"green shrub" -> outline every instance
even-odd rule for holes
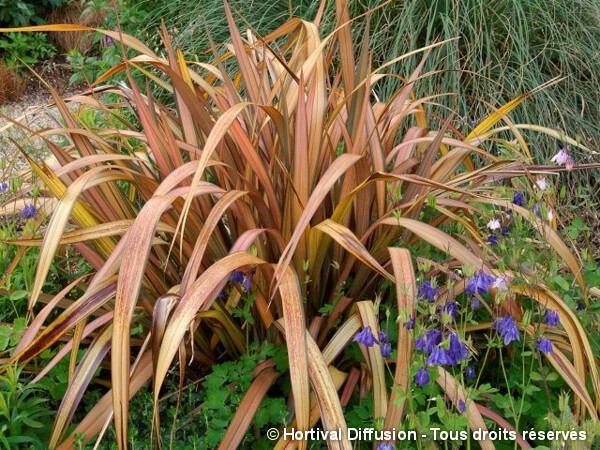
[[[4,369],[4,374],[0,376],[0,443],[6,449],[22,448],[24,444],[31,448],[42,449],[47,441],[51,425],[51,412],[46,404],[45,391],[42,387],[25,384],[20,379],[22,368],[12,366]]]
[[[38,24],[43,22],[41,16],[52,8],[58,7],[62,4],[67,2],[67,0],[0,0],[0,26],[25,26],[34,23]]]
[[[22,62],[29,65],[48,59],[56,54],[56,49],[52,44],[47,41],[47,35],[44,33],[33,33],[29,34],[19,33],[7,33],[0,38],[0,50],[3,58],[8,66],[13,67],[20,67]]]

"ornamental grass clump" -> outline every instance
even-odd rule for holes
[[[517,229],[528,227],[565,270],[570,272],[585,303],[588,295],[579,262],[549,223],[512,201],[514,188],[531,189],[534,175],[555,173],[560,168],[524,165],[529,150],[517,124],[502,119],[534,92],[525,94],[494,111],[465,136],[453,124],[453,115],[436,109],[437,94],[418,99],[412,92],[427,59],[443,42],[415,51],[423,60],[400,75],[385,70],[408,55],[372,69],[368,41],[354,40],[348,10],[340,0],[337,5],[337,29],[323,38],[316,24],[293,18],[265,38],[239,31],[225,2],[232,42],[213,48],[210,62],[187,62],[163,30],[164,54],[158,55],[131,36],[112,31],[100,32],[139,53],[110,71],[126,71],[128,83],[103,87],[101,78],[92,91],[68,99],[82,104],[77,113],[54,95],[65,126],[34,133],[46,141],[52,156],[43,164],[26,157],[42,185],[41,196],[56,202],[41,239],[23,239],[14,245],[41,247],[34,286],[29,297],[30,324],[10,360],[20,364],[32,363],[47,348],[59,350],[40,376],[63,358],[70,358],[69,386],[55,419],[49,448],[71,448],[78,437],[88,442],[113,422],[119,448],[128,448],[129,400],[144,384],[151,387],[155,403],[154,425],[159,428],[158,400],[166,379],[177,375],[183,385],[196,382],[217,363],[241,357],[253,342],[285,343],[289,362],[283,370],[270,359],[256,366],[253,381],[221,441],[220,448],[234,448],[242,442],[260,403],[273,385],[288,379],[291,410],[287,428],[336,430],[348,427],[343,407],[356,392],[372,397],[372,419],[387,429],[402,428],[404,417],[416,418],[420,406],[403,393],[421,396],[433,382],[444,394],[439,407],[459,412],[469,427],[487,429],[488,425],[518,426],[510,416],[505,420],[486,396],[475,396],[465,380],[479,377],[487,359],[509,351],[498,345],[549,339],[538,348],[572,394],[571,406],[576,422],[597,418],[600,401],[600,380],[589,340],[572,309],[527,267],[505,264],[480,232],[479,218],[507,210]],[[94,269],[41,305],[43,286],[58,248],[72,243]],[[75,413],[98,370],[110,381],[110,390],[70,428]],[[400,77],[404,85],[384,103],[371,96],[372,86],[387,77]],[[547,329],[531,323],[531,311],[556,311],[561,326]],[[82,25],[27,27],[16,31],[87,31]],[[497,144],[514,150],[515,158],[500,160],[488,151]],[[152,85],[171,94],[171,102],[161,103],[153,95]],[[501,276],[511,276],[505,292],[492,284]],[[352,448],[346,438],[329,444],[334,448]],[[147,77],[147,86],[137,86],[133,73]],[[481,304],[474,318],[469,305],[474,298]],[[499,138],[511,131],[518,145]],[[54,143],[53,134],[67,139],[65,146]],[[47,209],[34,215],[41,224]],[[484,336],[498,349],[489,352]],[[493,448],[492,441],[482,441],[482,448]]]

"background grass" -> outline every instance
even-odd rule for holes
[[[423,46],[437,39],[461,38],[448,44],[428,61],[425,71],[445,69],[417,85],[417,95],[446,92],[460,94],[443,99],[444,105],[462,116],[465,132],[491,109],[481,98],[497,106],[558,76],[567,77],[563,82],[538,95],[512,114],[511,118],[518,122],[534,123],[561,130],[593,149],[600,143],[600,82],[600,3],[593,0],[502,0],[492,2],[477,0],[394,0],[370,16],[371,43],[374,68],[394,57]],[[174,0],[153,5],[148,20],[147,35],[157,35],[152,31],[164,18],[168,28],[175,31],[175,42],[187,52],[201,55],[208,47],[207,26],[215,42],[227,40],[228,32],[221,0]],[[230,0],[230,4],[240,24],[250,25],[262,34],[268,33],[292,14],[313,20],[320,2],[316,0],[286,0],[254,1]],[[561,143],[532,132],[528,137],[539,161],[548,160],[560,147]],[[355,17],[381,4],[380,0],[350,0],[351,16]],[[375,91],[380,98],[385,98],[397,88],[398,80],[387,78]],[[325,30],[332,30],[335,22],[334,2],[328,2],[323,21]],[[577,163],[589,162],[598,158],[589,154],[575,152]],[[592,181],[598,173],[581,174],[586,182]],[[405,73],[401,68],[392,66],[388,72]],[[363,18],[358,25],[363,31],[367,21]],[[404,67],[414,67],[414,61],[408,61]],[[146,0],[146,5],[157,2]]]

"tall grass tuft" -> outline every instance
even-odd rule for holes
[[[113,421],[119,448],[128,448],[129,400],[144,384],[151,383],[155,402],[166,379],[175,370],[184,384],[193,382],[217,362],[235,358],[246,351],[249,341],[286,342],[289,367],[279,373],[273,360],[261,365],[220,446],[234,449],[242,440],[259,403],[278,376],[289,381],[294,428],[307,431],[319,422],[326,431],[347,428],[339,392],[354,368],[364,374],[362,389],[373,397],[373,420],[383,420],[386,428],[399,427],[406,412],[399,393],[408,389],[413,357],[412,337],[402,321],[396,324],[400,338],[396,359],[387,361],[394,370],[393,381],[386,377],[385,361],[379,350],[363,348],[364,366],[342,355],[361,328],[379,329],[374,306],[380,302],[396,307],[401,318],[414,314],[417,292],[413,250],[425,244],[441,255],[433,271],[446,267],[457,271],[450,295],[460,295],[474,270],[494,277],[514,268],[504,268],[475,226],[485,204],[510,211],[540,231],[544,248],[557,254],[565,271],[570,271],[584,299],[588,292],[577,260],[549,223],[498,194],[512,191],[511,178],[555,173],[558,168],[527,165],[529,149],[521,131],[531,126],[512,122],[507,115],[540,89],[518,96],[481,120],[468,134],[461,132],[461,121],[438,105],[445,93],[418,96],[414,88],[434,76],[423,69],[449,42],[443,41],[373,67],[368,38],[353,37],[350,12],[342,0],[336,7],[336,30],[328,35],[315,23],[292,18],[263,38],[239,31],[227,2],[224,8],[232,41],[227,45],[212,45],[210,62],[187,61],[163,30],[164,56],[159,56],[136,38],[113,31],[101,31],[139,53],[110,72],[126,71],[128,81],[118,86],[97,86],[92,92],[67,99],[83,106],[73,112],[58,95],[54,100],[66,126],[36,133],[46,141],[53,157],[43,165],[28,157],[33,172],[43,184],[44,196],[57,201],[42,239],[24,239],[16,245],[42,247],[29,303],[32,320],[10,361],[27,364],[45,350],[66,342],[44,371],[70,355],[70,384],[56,417],[49,448],[71,448],[79,434],[89,441]],[[503,300],[489,306],[489,320],[466,332],[476,334],[490,329],[496,317],[524,318],[520,300],[553,306],[566,331],[548,334],[557,351],[547,359],[571,390],[574,420],[597,419],[600,391],[600,379],[587,336],[568,304],[533,275],[523,285],[513,284]],[[43,285],[59,246],[72,242],[94,269],[40,307]],[[74,428],[69,426],[84,393],[102,364],[110,365],[110,390]],[[466,396],[458,375],[441,369],[436,381],[457,406]],[[476,402],[469,402],[465,413],[472,428],[487,428]],[[403,80],[396,91],[385,97],[372,94],[387,77]],[[22,28],[17,31],[86,31],[88,27],[66,25]],[[171,93],[166,104],[153,97],[152,83]],[[498,145],[514,156],[499,159],[489,151]],[[148,85],[140,87],[134,82],[133,71],[146,77]],[[246,305],[252,320],[233,312]],[[67,142],[61,147],[49,137],[60,134]],[[76,287],[82,294],[67,300],[64,296]],[[487,415],[500,424],[505,420],[493,411]],[[351,448],[345,438],[331,447]],[[568,144],[589,150],[570,138]],[[539,132],[557,134],[538,126]]]
[[[564,80],[515,111],[513,118],[519,122],[540,124],[575,138],[588,147],[595,148],[600,142],[600,78],[600,4],[592,0],[525,0],[503,0],[496,2],[474,0],[392,1],[356,21],[357,36],[362,36],[369,21],[371,51],[376,65],[439,40],[461,38],[445,46],[426,65],[423,71],[440,70],[416,86],[417,96],[433,92],[444,92],[458,94],[438,100],[459,116],[458,124],[462,130],[469,130],[472,123],[488,115],[491,110],[523,92],[528,92],[555,77],[562,76]],[[163,18],[169,27],[176,30],[175,43],[191,54],[200,55],[209,49],[207,28],[218,42],[229,37],[221,0],[212,0],[200,3],[188,0],[158,4],[149,18],[148,30],[155,29]],[[236,17],[263,33],[272,31],[292,14],[308,20],[314,19],[322,2],[315,0],[296,2],[276,0],[271,2],[254,2],[232,1],[231,6]],[[538,162],[547,161],[564,143],[536,133],[527,133]],[[350,0],[349,4],[350,16],[359,17],[382,3],[374,0],[359,1]],[[380,98],[389,98],[402,82],[393,78],[385,78],[374,87]],[[326,2],[321,29],[327,34],[336,24],[335,2]],[[598,161],[588,153],[575,151],[581,162]],[[418,59],[416,54],[409,59],[413,64]],[[392,71],[399,70],[400,66],[394,65]]]

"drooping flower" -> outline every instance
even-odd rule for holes
[[[574,165],[574,160],[572,156],[570,155],[569,155],[566,162],[565,161],[565,166],[568,171],[570,171],[573,169]]]
[[[243,286],[244,291],[248,292],[250,289],[252,283],[252,279],[251,276],[245,276],[242,283],[242,288]]]
[[[545,177],[538,177],[535,182],[538,188],[543,191],[547,189],[548,185],[547,181]]]
[[[476,374],[476,371],[474,367],[472,366],[468,366],[465,370],[465,376],[467,379],[471,379],[475,378]]]
[[[36,211],[36,207],[32,204],[28,204],[30,205],[25,205],[22,211],[22,217],[26,219],[30,219],[35,217]]]
[[[443,312],[448,314],[449,315],[451,320],[454,321],[459,312],[459,308],[456,302],[448,302],[443,306],[442,310]]]
[[[453,365],[457,362],[449,354],[447,350],[439,346],[435,346],[432,350],[426,362],[427,366],[436,365]]]
[[[513,195],[513,203],[518,206],[523,206],[525,201],[524,195],[522,192],[518,191],[515,191]]]
[[[500,232],[504,237],[508,236],[510,232],[510,227],[508,226],[503,226],[502,228],[501,226]]]
[[[376,341],[370,326],[367,326],[353,338],[353,341],[365,346],[370,347],[374,345]]]
[[[546,338],[539,338],[537,342],[537,344],[536,349],[541,352],[545,354],[553,353],[554,352],[552,344],[550,340]]]
[[[438,286],[433,287],[431,281],[427,280],[420,284],[418,288],[418,294],[419,298],[424,298],[430,302],[435,301],[435,296],[439,293],[440,287]]]
[[[495,218],[489,221],[486,226],[487,226],[487,228],[493,231],[497,230],[501,228],[501,224],[499,220]]]
[[[466,410],[466,406],[465,402],[461,399],[460,399],[457,404],[457,407],[460,412],[464,414]]]
[[[448,352],[453,360],[457,362],[468,359],[469,353],[467,346],[464,342],[462,342],[457,334],[453,332],[450,334],[449,347]]]
[[[424,351],[427,353],[431,353],[434,348],[440,343],[442,338],[442,332],[438,329],[431,329],[433,330],[428,330],[425,334],[416,339],[415,343],[415,347],[419,350]]]
[[[497,330],[504,341],[504,345],[507,345],[514,340],[520,341],[520,336],[517,325],[514,320],[511,316],[507,315],[501,319],[497,319],[494,323],[493,327]]]
[[[427,369],[423,367],[422,367],[417,370],[417,371],[413,379],[416,384],[421,387],[426,385],[429,383],[430,377],[429,379],[429,374]]]
[[[239,271],[235,271],[231,274],[230,279],[230,281],[237,284],[242,283],[244,280],[244,276],[243,272]]]
[[[413,330],[415,327],[415,318],[412,316],[410,316],[405,324],[405,328],[408,330]]]
[[[388,335],[385,331],[380,331],[379,334],[379,340],[381,344],[389,342]]]
[[[487,238],[487,242],[491,245],[493,246],[497,245],[499,240],[497,235],[493,234],[492,234]]]
[[[392,349],[391,343],[387,342],[385,343],[381,343],[380,345],[380,349],[382,357],[386,358],[390,357]]]
[[[565,148],[563,148],[551,158],[551,161],[554,162],[559,165],[565,165],[570,157],[568,150]]]
[[[490,287],[494,281],[494,277],[487,274],[482,270],[474,274],[468,281],[466,289],[466,294],[471,295],[476,293],[483,293],[488,292]]]
[[[7,191],[8,189],[8,183],[4,182],[0,183],[0,192],[2,193]]]
[[[506,276],[502,275],[497,278],[496,279],[492,285],[493,288],[499,291],[508,291],[508,279]]]
[[[416,339],[415,340],[415,346],[417,350],[423,351],[427,352],[428,342],[426,335],[426,334],[420,336]]]
[[[112,37],[108,36],[106,36],[104,40],[106,46],[108,46],[112,45],[114,41]],[[120,33],[120,29],[117,27],[115,27],[114,30],[115,32]]]
[[[377,449],[378,450],[395,450],[395,447],[393,443],[389,442],[382,442],[378,444]]]
[[[550,326],[556,326],[561,323],[560,322],[560,318],[558,312],[554,310],[550,309],[548,309],[545,314],[544,317],[545,322]]]
[[[470,306],[473,310],[477,310],[481,307],[481,303],[479,298],[475,297],[472,297],[470,301]]]

